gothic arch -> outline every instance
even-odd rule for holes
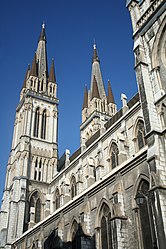
[[[150,184],[149,178],[146,175],[142,174],[138,177],[136,184],[135,185],[134,192],[133,201],[135,201],[134,208],[135,211],[136,209],[135,215],[135,219],[137,226],[138,243],[142,245],[141,248],[152,248],[157,248],[156,233],[153,208],[154,208],[155,196],[153,192],[149,192]]]
[[[135,151],[137,152],[141,149],[146,145],[146,141],[144,137],[145,135],[145,124],[143,118],[139,116],[139,118],[138,116],[134,123],[133,132],[133,142],[134,140]],[[138,138],[139,124],[140,123],[144,124],[143,125],[143,129],[141,132],[141,128],[139,133],[140,135]],[[141,141],[138,141],[139,137],[141,137]],[[139,145],[140,142],[144,143],[141,145]],[[141,134],[142,133],[144,134]]]
[[[133,188],[133,192],[132,205],[132,209],[133,209],[137,207],[135,199],[136,193],[137,195],[138,188],[141,182],[141,181],[145,180],[144,181],[150,182],[150,180],[148,176],[144,174],[140,174],[137,178],[135,184]]]
[[[33,190],[29,195],[28,201],[29,199],[30,201],[31,196],[36,192],[38,192],[41,200],[41,204],[44,204],[45,203],[45,199],[42,193],[39,189],[37,189],[37,188]]]
[[[112,139],[108,147],[108,158],[110,162],[111,169],[113,169],[117,166],[119,165],[119,161],[118,157],[119,153],[118,144],[116,140],[114,139]]]
[[[165,57],[160,59],[165,63],[165,68],[166,66],[166,51],[164,51],[164,46],[161,45],[164,45],[160,43],[162,43],[166,44],[166,17],[165,17],[162,22],[157,32],[157,34],[154,41],[152,51],[152,69],[157,68],[155,67],[159,66],[159,53],[163,56]],[[164,38],[164,42],[163,40]]]
[[[73,172],[70,178],[70,189],[71,199],[73,199],[77,194],[77,187],[76,176],[74,174]]]
[[[132,135],[133,141],[136,137],[136,132],[138,121],[140,120],[144,122],[143,117],[142,116],[138,116],[135,120],[134,118],[133,124],[134,122],[133,127]]]
[[[78,224],[79,224],[79,223],[78,219],[74,216],[74,218],[73,216],[70,222],[69,228],[67,236],[67,241],[72,241],[73,230],[73,226],[75,222]]]
[[[60,188],[58,187],[56,187],[54,193],[54,211],[58,209],[59,207],[60,209],[60,197],[61,193],[60,192]]]
[[[101,213],[104,203],[110,210],[111,213],[111,208],[109,202],[106,198],[102,198],[97,208],[96,214],[95,227],[96,228],[100,227],[101,217]]]
[[[38,190],[34,190],[33,193],[30,194],[29,199],[29,210],[28,214],[29,213],[28,220],[29,222],[33,221],[31,222],[37,223],[41,221],[42,219],[42,215],[43,211],[42,204],[41,194]]]

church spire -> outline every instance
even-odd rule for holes
[[[88,91],[86,85],[85,87],[84,94],[84,98],[82,110],[85,108],[88,108]]]
[[[91,86],[90,91],[91,97],[92,99],[92,95],[94,80],[94,75],[96,80],[96,81],[98,88],[99,95],[102,99],[106,97],[105,89],[104,88],[104,84],[102,78],[100,67],[100,62],[97,51],[96,45],[94,42],[93,49],[92,65],[91,82]]]
[[[49,77],[49,81],[53,83],[56,83],[56,79],[54,65],[54,59],[52,59],[52,64],[51,65]]]
[[[46,43],[46,39],[45,26],[43,23],[42,28],[39,38],[36,54],[36,60],[38,63],[38,77],[40,78],[44,76],[44,77],[48,77],[48,73],[47,58]]]
[[[111,86],[110,81],[109,79],[108,81],[108,96],[107,97],[108,103],[114,103],[115,104],[114,98]]]

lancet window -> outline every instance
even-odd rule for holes
[[[150,193],[149,190],[149,184],[146,180],[142,180],[140,183],[135,199],[137,204],[139,208],[138,211],[139,217],[138,221],[140,224],[141,225],[137,228],[141,230],[139,234],[140,234],[140,243],[143,243],[143,248],[157,248],[156,238],[154,224],[153,214],[152,210],[154,205],[154,197],[153,193]]]
[[[111,163],[112,169],[119,165],[119,161],[118,158],[119,152],[117,144],[114,142],[113,142],[111,146],[110,154],[111,158]]]
[[[114,248],[112,246],[113,242],[112,244],[112,239],[111,222],[111,214],[109,208],[106,204],[103,204],[102,210],[101,213],[102,213],[101,218],[100,237],[101,235],[101,249],[110,249]]]
[[[30,210],[29,209],[30,216],[32,212],[31,208],[34,208],[34,216],[32,216],[34,220],[32,220],[36,223],[38,223],[41,219],[41,203],[40,196],[38,192],[39,191],[35,191],[32,195],[29,202],[29,206]],[[30,217],[29,222],[31,219]]]
[[[46,118],[47,120],[46,110],[44,110],[42,114],[42,118],[41,129],[41,138],[44,139],[46,138]]]
[[[137,146],[139,150],[145,146],[146,144],[145,133],[144,122],[141,120],[139,120],[137,124],[136,133]]]
[[[57,187],[55,194],[55,210],[59,208],[60,206],[60,193],[58,188]]]
[[[39,107],[38,107],[35,112],[34,125],[34,135],[33,133],[34,137],[38,137],[39,135],[39,120],[40,114]]]
[[[77,192],[76,180],[74,176],[72,176],[71,183],[71,197],[72,199],[76,196]]]

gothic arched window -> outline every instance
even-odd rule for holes
[[[141,240],[143,244],[143,248],[147,249],[150,248],[155,248],[157,249],[157,245],[156,240],[154,225],[152,210],[153,205],[154,201],[154,195],[150,193],[149,192],[149,184],[146,180],[142,180],[140,183],[135,199],[137,204],[139,207],[139,219],[141,231],[141,235],[140,242]]]
[[[71,232],[71,240],[72,238],[71,248],[74,249],[81,248],[81,232],[78,237],[79,229],[79,225],[76,220],[74,220],[72,225]]]
[[[73,176],[71,180],[71,196],[72,200],[76,195],[77,193],[76,180],[74,176]]]
[[[55,210],[59,208],[60,206],[60,193],[58,188],[57,187],[55,194]]]
[[[46,118],[47,120],[46,110],[44,110],[42,114],[42,118],[41,129],[41,138],[44,139],[46,138]]]
[[[40,196],[38,192],[39,191],[35,191],[32,195],[29,202],[29,213],[31,216],[31,207],[35,208],[34,209],[34,213],[35,211],[33,218],[34,216],[34,222],[37,223],[41,220],[41,203]],[[29,217],[29,222],[30,220],[30,215]]]
[[[33,133],[34,137],[38,137],[39,133],[39,118],[40,114],[39,111],[39,107],[38,107],[35,112],[34,125],[34,135]]]
[[[119,152],[117,144],[114,142],[113,142],[111,146],[110,154],[111,158],[111,163],[112,169],[119,165],[118,156]]]
[[[104,204],[102,209],[101,226],[101,249],[110,249],[114,248],[112,246],[112,240],[111,223],[111,216],[110,211],[107,205],[105,204]]]
[[[139,150],[142,148],[146,145],[145,134],[144,122],[141,120],[139,120],[137,124],[136,132],[137,146]]]

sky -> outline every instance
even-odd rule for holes
[[[132,29],[129,13],[125,6],[125,0],[49,0],[30,0],[26,1],[18,0],[1,0],[0,15],[0,85],[1,89],[0,106],[1,119],[0,120],[0,203],[2,197],[5,180],[6,171],[6,167],[11,147],[15,115],[15,111],[19,101],[19,97],[28,64],[31,64],[36,50],[41,27],[43,22],[45,23],[47,40],[47,52],[49,69],[53,57],[55,62],[55,70],[58,87],[59,109],[58,137],[59,155],[62,155],[67,148],[72,153],[79,148],[80,140],[80,136],[81,112],[83,100],[83,94],[85,85],[90,86],[93,45],[95,39],[100,60],[102,74],[106,90],[108,78],[110,80],[116,103],[119,110],[121,107],[121,93],[125,93],[129,100],[134,96],[137,91],[134,68]]]

